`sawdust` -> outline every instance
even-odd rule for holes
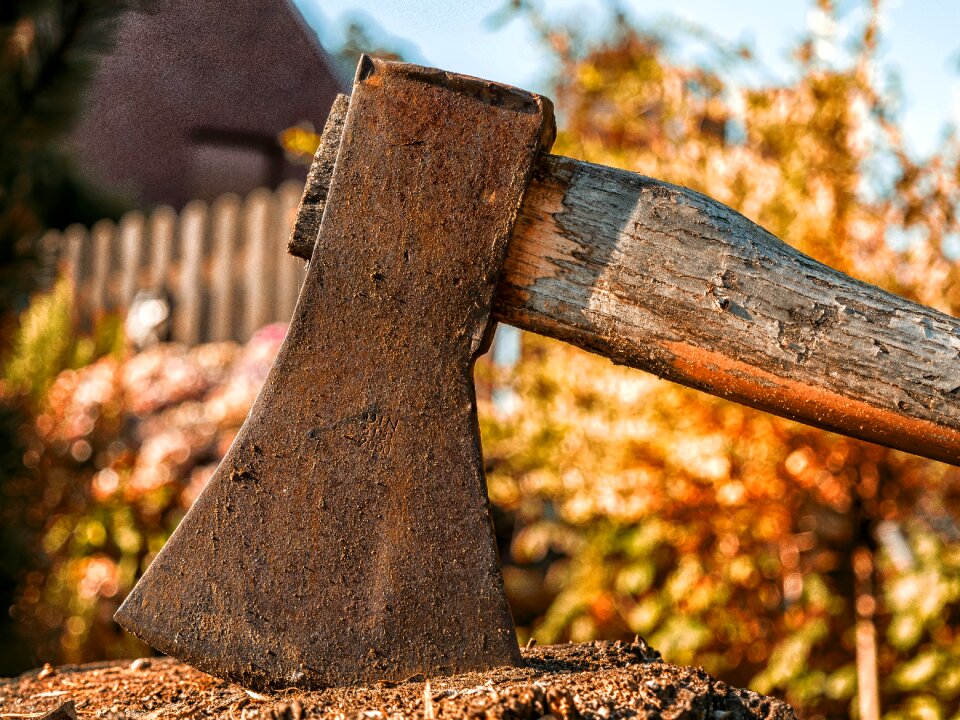
[[[40,718],[72,701],[78,718],[130,719],[179,718],[219,718],[235,720],[305,720],[315,718],[348,718],[362,720],[424,719],[464,717],[479,720],[523,720],[547,717],[553,720],[616,720],[620,718],[735,720],[739,718],[779,720],[796,719],[793,710],[781,701],[731,687],[710,677],[703,670],[679,667],[662,662],[658,653],[641,640],[632,644],[603,642],[536,647],[523,650],[525,666],[440,678],[413,677],[401,683],[306,692],[255,693],[203,673],[171,658],[60,667],[40,678],[40,671],[31,671],[16,679],[0,680],[0,718]]]

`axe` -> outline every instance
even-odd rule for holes
[[[796,251],[733,210],[699,193],[637,174],[547,154],[555,132],[549,100],[514,88],[438,70],[362,57],[350,97],[335,102],[306,185],[290,248],[310,265],[288,333],[258,399],[211,481],[115,615],[118,622],[152,646],[212,674],[256,688],[319,687],[450,673],[521,663],[492,533],[479,440],[472,369],[497,320],[553,337],[679,383],[802,422],[955,464],[960,463],[960,321],[848,277]]]

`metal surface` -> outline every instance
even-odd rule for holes
[[[489,516],[476,419],[472,366],[488,335],[492,299],[513,222],[537,152],[553,138],[549,101],[514,89],[433,70],[363,58],[359,67],[317,245],[287,338],[251,413],[213,479],[116,615],[120,623],[153,646],[213,674],[254,687],[318,686],[401,679],[419,672],[436,675],[521,661],[502,583]]]

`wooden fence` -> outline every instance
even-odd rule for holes
[[[287,241],[303,186],[291,181],[275,191],[256,189],[243,198],[227,193],[209,204],[193,200],[177,215],[170,207],[160,207],[146,215],[138,210],[125,214],[118,223],[104,219],[88,229],[78,225],[47,235],[44,246],[59,248],[60,268],[73,279],[77,317],[82,326],[88,326],[99,316],[108,312],[126,312],[139,290],[161,291],[171,303],[170,339],[189,344],[211,341],[248,339],[256,329],[270,322],[290,320],[304,275],[304,262],[286,254]]]

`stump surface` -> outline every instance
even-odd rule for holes
[[[24,673],[21,677],[0,681],[0,718],[41,717],[59,709],[56,717],[103,718],[111,719],[196,718],[303,720],[310,718],[362,718],[368,720],[415,718],[535,719],[549,716],[556,720],[614,720],[626,717],[717,720],[754,719],[789,720],[797,717],[786,703],[751,691],[732,688],[701,670],[670,665],[641,640],[635,643],[602,642],[535,647],[523,651],[525,666],[428,679],[418,675],[401,683],[303,692],[293,690],[262,695],[203,673],[172,658],[107,662]]]

